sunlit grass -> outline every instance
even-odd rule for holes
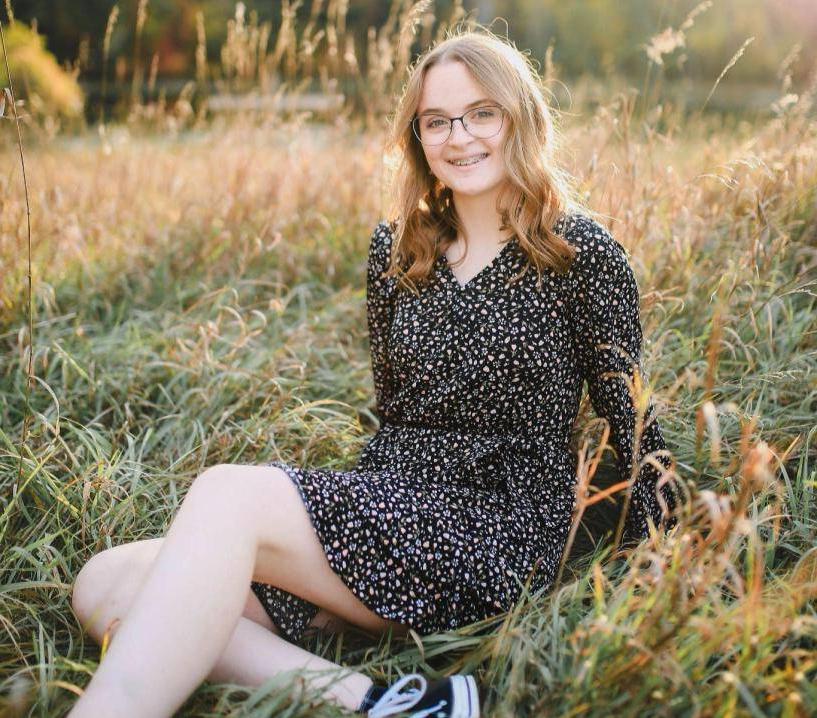
[[[389,204],[380,133],[344,123],[318,126],[272,117],[200,122],[185,130],[166,125],[109,126],[103,136],[43,139],[27,152],[33,211],[35,322],[31,432],[23,452],[23,480],[17,480],[28,342],[23,244],[25,205],[10,146],[0,185],[0,342],[0,534],[3,574],[0,596],[2,701],[9,714],[62,715],[97,665],[99,650],[81,631],[69,605],[70,585],[85,560],[108,545],[162,535],[196,472],[213,463],[281,459],[305,466],[350,467],[375,424],[365,322],[364,283],[367,239]],[[641,290],[646,365],[667,440],[690,496],[689,508],[673,537],[648,542],[630,556],[612,556],[604,542],[589,552],[585,529],[558,586],[548,595],[526,595],[512,612],[448,634],[373,642],[360,635],[314,636],[309,647],[334,661],[362,667],[377,681],[393,680],[399,672],[473,670],[488,693],[485,715],[807,715],[817,712],[817,564],[814,495],[817,472],[817,301],[817,137],[813,90],[806,89],[771,121],[724,123],[714,116],[683,117],[666,104],[638,113],[634,91],[612,94],[597,106],[578,92],[566,123],[565,160],[581,180],[590,206],[610,216],[611,232],[630,252]],[[228,715],[244,702],[241,715],[340,715],[284,675],[253,695],[234,687],[206,685],[186,704],[185,715]],[[591,459],[599,449],[584,406],[575,445]]]

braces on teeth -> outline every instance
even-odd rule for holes
[[[483,154],[476,157],[471,158],[465,161],[452,161],[451,163],[457,166],[465,166],[476,163],[487,157],[487,153],[483,153]]]

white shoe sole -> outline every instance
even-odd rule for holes
[[[479,696],[475,679],[470,675],[464,676],[458,675],[452,677],[453,701],[454,705],[457,709],[451,716],[451,718],[480,718]]]

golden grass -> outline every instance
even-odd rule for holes
[[[190,481],[204,466],[222,461],[258,462],[279,457],[303,465],[347,467],[374,426],[363,300],[368,235],[388,207],[388,166],[381,155],[378,122],[317,125],[275,116],[173,122],[170,108],[141,123],[111,125],[98,136],[42,138],[27,153],[33,211],[35,322],[31,434],[19,452],[28,339],[24,294],[25,207],[17,168],[0,175],[0,333],[4,360],[0,372],[0,539],[2,554],[0,684],[4,711],[63,713],[95,667],[100,652],[83,637],[69,606],[70,582],[92,553],[110,544],[156,535],[164,531]],[[488,694],[485,715],[802,716],[817,713],[816,519],[817,311],[817,132],[813,84],[777,106],[772,119],[684,117],[666,103],[639,111],[634,91],[623,90],[594,105],[578,82],[571,114],[565,118],[565,161],[581,181],[590,205],[609,216],[612,234],[629,249],[641,291],[648,381],[689,502],[674,535],[649,539],[633,552],[614,554],[604,542],[585,555],[572,555],[552,593],[524,596],[512,611],[451,633],[370,643],[354,635],[316,636],[310,649],[385,680],[405,671],[475,671]],[[260,691],[206,685],[187,703],[183,715],[340,715],[283,676]],[[592,486],[605,442],[584,406],[577,429],[583,503],[601,508]],[[24,477],[18,486],[16,467],[22,455]],[[400,37],[397,21],[385,37]],[[780,98],[794,94],[784,82]]]

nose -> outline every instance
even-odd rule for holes
[[[450,134],[448,140],[449,143],[454,144],[461,142],[470,142],[471,136],[465,128],[463,120],[460,118],[456,118],[453,122]]]

